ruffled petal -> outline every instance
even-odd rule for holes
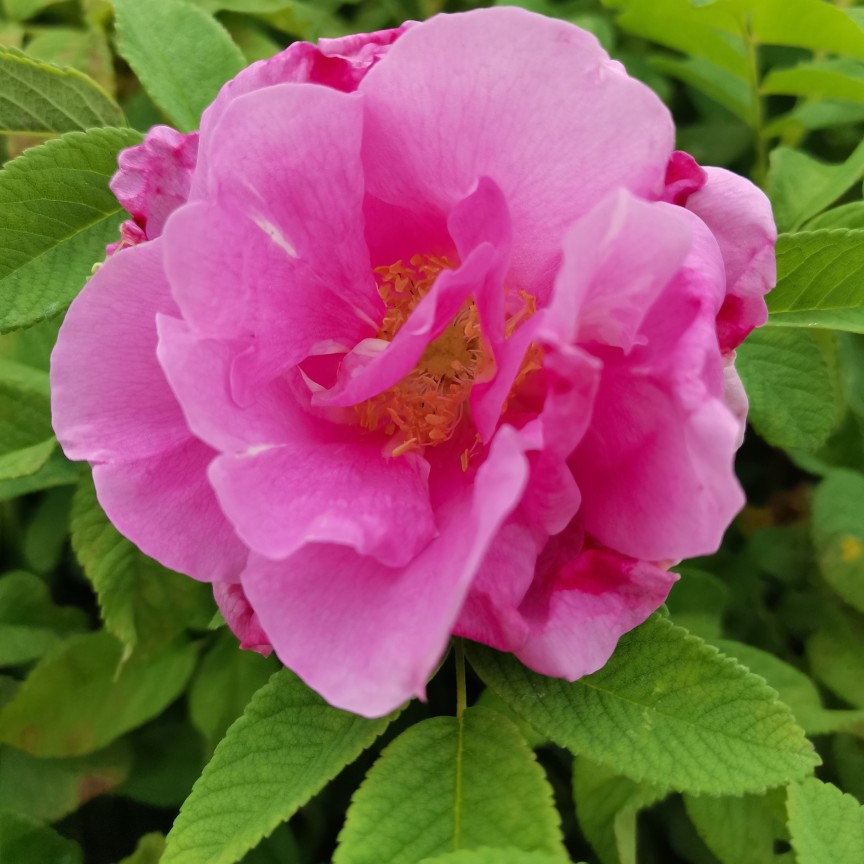
[[[207,467],[215,454],[209,447],[190,437],[184,443],[144,459],[119,463],[107,463],[94,466],[93,477],[99,501],[109,518],[121,533],[133,542],[146,554],[168,567],[202,581],[213,582],[236,582],[249,554],[219,508],[214,493],[207,480]]]
[[[254,557],[242,578],[244,589],[278,657],[334,706],[372,717],[386,714],[413,696],[423,697],[427,680],[444,649],[469,586],[495,534],[517,502],[526,479],[527,467],[511,429],[496,437],[486,462],[479,468],[473,490],[466,486],[438,511],[440,535],[404,569],[388,568],[343,546],[307,546],[281,563]]]
[[[53,423],[58,438],[68,458],[95,462],[132,460],[155,455],[183,443],[190,436],[183,415],[156,358],[157,337],[155,319],[157,313],[177,314],[162,268],[161,240],[127,250],[102,264],[73,303],[63,323],[52,356],[51,378]]]
[[[510,289],[528,290],[544,301],[560,258],[560,238],[564,229],[609,191],[622,186],[643,197],[657,197],[662,190],[666,165],[673,148],[673,125],[668,112],[656,95],[610,60],[593,36],[567,23],[513,8],[496,8],[434,18],[404,33],[358,86],[366,107],[363,150],[369,194],[387,203],[417,202],[433,213],[448,213],[484,175],[501,187],[511,213],[514,242]]]

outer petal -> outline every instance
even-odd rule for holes
[[[255,558],[241,578],[248,597],[280,659],[335,706],[369,716],[381,716],[413,696],[424,696],[425,682],[445,647],[467,590],[492,539],[518,499],[526,478],[526,465],[511,430],[504,430],[494,441],[489,458],[478,470],[474,488],[452,496],[448,505],[438,512],[441,535],[404,569],[389,569],[348,549],[334,546],[308,546],[282,563]]]
[[[209,447],[190,437],[182,444],[144,459],[121,463],[107,463],[94,466],[93,476],[99,501],[112,523],[144,552],[166,566],[203,581],[236,581],[246,561],[248,551],[238,538],[218,506],[214,493],[207,481],[206,468],[215,454]]]
[[[428,465],[413,453],[393,460],[382,455],[379,443],[325,444],[320,442],[297,442],[258,452],[217,457],[209,473],[222,507],[247,545],[267,558],[279,559],[291,556],[308,543],[329,543],[350,546],[363,556],[371,556],[389,567],[405,566],[436,534],[427,485]]]
[[[53,352],[51,373],[53,421],[58,438],[68,458],[96,462],[138,459],[161,453],[185,442],[190,437],[183,415],[157,361],[155,315],[160,312],[177,314],[162,269],[161,241],[155,241],[111,257],[95,273],[69,309]]]
[[[774,251],[777,233],[769,201],[765,195],[748,180],[722,168],[706,168],[707,181],[702,189],[689,196],[685,207],[702,219],[718,240],[727,273],[728,297],[718,317],[718,332],[722,350],[736,348],[751,330],[767,321],[767,310],[763,297],[776,283],[776,263]]]
[[[218,582],[213,585],[214,598],[227,624],[240,641],[241,648],[255,651],[265,656],[269,656],[273,649],[266,637],[241,585],[237,583],[226,583]]]
[[[646,198],[661,193],[666,165],[672,149],[673,127],[667,109],[647,87],[627,76],[620,64],[610,61],[593,36],[569,24],[512,8],[497,8],[434,18],[405,32],[358,86],[365,102],[364,151],[368,193],[388,203],[412,202],[433,212],[446,213],[484,175],[500,186],[511,212],[515,245],[510,288],[529,290],[544,300],[558,264],[562,231],[608,191],[622,186]]]

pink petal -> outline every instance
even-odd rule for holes
[[[676,151],[671,155],[666,171],[664,192],[661,200],[680,206],[685,206],[690,196],[701,189],[707,181],[706,171],[700,166],[691,155],[683,151]]]
[[[307,546],[283,563],[254,558],[242,578],[244,589],[280,659],[335,706],[368,716],[382,716],[413,696],[423,697],[427,680],[444,649],[470,583],[496,532],[517,502],[526,478],[526,466],[512,430],[502,430],[493,443],[488,460],[477,471],[475,488],[451,497],[448,505],[438,511],[440,535],[404,569],[390,569],[343,546]]]
[[[158,312],[177,314],[162,268],[160,239],[113,256],[102,264],[73,303],[63,323],[53,354],[51,375],[53,423],[59,440],[68,458],[96,462],[137,459],[159,454],[185,442],[190,435],[181,411],[156,359],[157,339],[155,317]]]
[[[206,469],[215,454],[209,447],[190,437],[185,442],[171,449],[135,461],[106,463],[94,466],[93,476],[99,501],[109,518],[121,533],[133,542],[146,554],[168,567],[202,581],[215,582],[236,581],[249,553],[219,509],[214,493],[207,481]]]
[[[213,586],[214,598],[228,626],[240,641],[240,648],[254,651],[268,657],[273,650],[262,629],[255,613],[248,601],[241,584],[217,582]]]
[[[624,187],[645,198],[659,195],[673,140],[673,126],[667,110],[647,87],[627,76],[620,64],[611,62],[594,37],[570,24],[512,8],[496,8],[434,18],[405,32],[358,86],[366,107],[363,154],[369,194],[387,203],[415,202],[432,211],[446,214],[483,176],[491,178],[502,190],[512,217],[514,244],[510,289],[531,291],[542,301],[547,295],[560,257],[560,238],[565,228],[613,188]]]
[[[369,556],[389,567],[404,567],[437,534],[427,486],[428,464],[414,453],[395,458],[384,457],[379,442],[332,444],[314,441],[292,443],[248,454],[219,456],[210,468],[210,478],[223,509],[241,537],[254,551],[268,558],[284,559],[311,543],[332,543],[351,547],[362,556]]]

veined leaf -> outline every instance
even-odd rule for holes
[[[245,64],[243,55],[222,26],[201,8],[183,0],[112,0],[115,9],[119,52],[128,62],[155,103],[161,107],[183,132],[198,128],[201,113],[213,100],[222,84],[237,74]]]
[[[353,798],[334,858],[334,864],[408,864],[449,851],[495,846],[563,855],[558,815],[554,807],[551,790],[535,757],[513,723],[495,712],[476,707],[466,711],[461,720],[454,717],[435,717],[413,726],[388,745]]]
[[[15,49],[0,48],[0,132],[36,134],[62,133],[99,127],[125,125],[122,113],[114,101],[96,82],[75,69],[57,66],[31,57]]]
[[[31,325],[65,309],[90,275],[93,263],[104,258],[106,244],[115,239],[124,212],[108,187],[108,181],[115,171],[118,151],[141,141],[141,134],[132,130],[106,128],[68,134],[27,151],[0,170],[0,332]]]
[[[854,797],[844,793],[832,784],[810,778],[801,783],[790,786],[788,796],[789,827],[792,845],[795,851],[797,864],[859,864],[864,858],[864,809]]]
[[[168,837],[166,852],[161,864],[232,864],[294,813],[377,738],[391,722],[393,716],[370,720],[330,707],[288,670],[281,670],[254,696],[242,717],[233,724],[185,802]]]
[[[556,743],[638,781],[642,780],[673,790],[713,794],[745,794],[785,783],[810,773],[819,760],[786,706],[777,701],[776,694],[759,678],[682,629],[655,615],[640,627],[624,636],[611,660],[600,671],[572,683],[531,673],[514,658],[472,645],[471,661],[480,676],[511,708]]]

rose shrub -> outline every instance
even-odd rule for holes
[[[52,360],[54,423],[67,456],[90,461],[100,502],[118,529],[161,563],[212,584],[217,602],[244,647],[270,650],[334,705],[375,717],[420,694],[453,633],[514,653],[538,672],[574,679],[603,666],[619,638],[662,604],[676,577],[667,568],[678,559],[713,552],[743,499],[732,468],[747,406],[732,363],[736,345],[767,317],[762,295],[773,285],[775,231],[766,197],[746,180],[673,151],[674,125],[662,102],[576,27],[514,8],[450,15],[380,33],[292,46],[227,83],[190,136],[160,126],[122,157],[112,188],[134,219],[68,312]]]

